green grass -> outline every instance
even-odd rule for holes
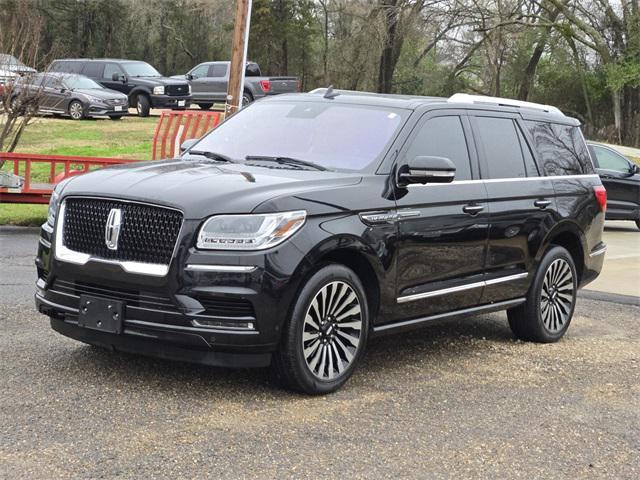
[[[48,205],[12,204],[0,203],[0,225],[36,226],[39,226],[46,221]]]
[[[148,160],[152,157],[152,140],[158,117],[152,118],[126,117],[119,121],[113,121],[106,119],[75,121],[68,119],[42,118],[35,119],[26,129],[15,152],[22,153],[100,157],[109,157]],[[0,224],[25,225],[41,225],[46,219],[46,205],[0,204]],[[50,165],[33,163],[31,179],[35,183],[49,183]],[[2,170],[13,171],[13,162],[6,162]],[[58,165],[56,170],[57,174],[63,170],[63,165]],[[22,168],[18,174],[24,175]]]

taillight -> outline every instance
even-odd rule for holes
[[[270,80],[262,80],[259,82],[261,87],[264,92],[269,92],[271,87]]]
[[[599,205],[599,207],[601,212],[605,212],[606,211],[607,203],[607,194],[606,189],[602,186],[595,186],[594,188],[594,192]]]

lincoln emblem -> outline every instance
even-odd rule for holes
[[[113,250],[117,250],[118,246],[118,241],[120,233],[121,224],[122,220],[122,213],[120,209],[113,208],[109,213],[106,224],[105,233],[105,242],[108,249]]]

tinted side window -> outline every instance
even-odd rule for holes
[[[540,175],[538,168],[529,145],[522,131],[521,130],[520,126],[516,125],[516,129],[517,131],[520,144],[524,157],[525,164],[527,175],[530,177],[535,177]]]
[[[261,76],[261,72],[258,65],[254,63],[251,63],[246,66],[245,72],[245,76],[250,77],[252,77]]]
[[[224,64],[213,64],[210,68],[209,76],[212,77],[224,77],[226,74],[227,70],[227,66]]]
[[[61,88],[62,86],[60,79],[57,77],[49,75],[47,75],[43,77],[44,82],[43,80],[44,87],[49,88]]]
[[[417,156],[436,156],[448,158],[455,164],[456,168],[455,180],[471,180],[471,171],[469,155],[462,123],[458,116],[444,116],[430,119],[421,126],[409,147],[406,154],[406,159],[411,159]]]
[[[52,63],[50,70],[54,72],[75,73],[80,73],[82,66],[81,62],[65,61],[60,61]]]
[[[594,172],[592,163],[584,140],[578,127],[535,121],[525,121],[533,140],[533,145],[542,163],[541,167],[545,175],[549,176],[562,175],[569,175],[590,174]]]
[[[488,172],[482,174],[484,178],[521,178],[527,176],[521,145],[514,121],[508,118],[476,117],[476,123],[488,166]]]
[[[123,73],[119,66],[117,64],[111,63],[107,63],[104,68],[104,71],[102,77],[105,79],[112,80],[114,74],[122,75]]]
[[[82,73],[86,76],[91,77],[89,78],[99,79],[103,78],[104,63],[96,62],[90,62],[86,63]]]

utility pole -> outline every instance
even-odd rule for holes
[[[252,4],[252,0],[236,0],[236,11],[234,31],[232,45],[232,52],[229,76],[226,109],[226,114],[232,114],[242,107],[242,100],[247,54]]]

